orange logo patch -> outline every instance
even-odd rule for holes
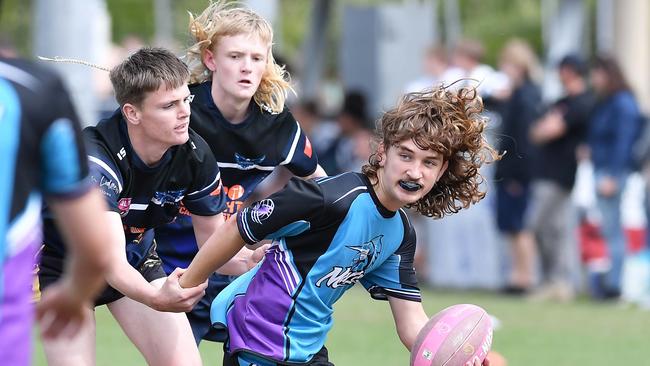
[[[222,184],[220,180],[218,187],[215,190],[210,193],[210,196],[217,196],[221,194],[222,186]]]
[[[305,136],[306,140],[304,151],[304,154],[310,158],[312,157],[312,146],[309,139],[306,137]]]
[[[240,198],[244,195],[245,191],[245,189],[240,185],[235,185],[228,188],[226,188],[226,192],[230,200],[236,200]]]

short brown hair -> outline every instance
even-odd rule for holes
[[[189,71],[186,65],[173,53],[163,48],[157,48],[143,47],[134,53],[110,71],[110,78],[117,102],[122,106],[127,103],[138,105],[143,101],[147,93],[157,91],[161,85],[165,85],[167,89],[175,89],[189,82]]]
[[[448,163],[448,168],[429,193],[415,203],[405,206],[415,209],[423,215],[438,218],[455,212],[481,200],[486,194],[480,187],[484,179],[478,170],[485,163],[499,159],[499,155],[486,141],[483,134],[487,121],[482,114],[483,104],[475,88],[462,88],[456,91],[441,86],[429,91],[405,94],[396,107],[386,112],[378,122],[373,147],[373,152],[369,159],[369,163],[363,166],[362,170],[372,181],[376,181],[380,159],[377,146],[382,145],[387,149],[411,138],[420,149],[438,151]]]

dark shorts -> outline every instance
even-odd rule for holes
[[[44,289],[57,281],[61,276],[64,266],[65,258],[61,257],[60,255],[48,252],[47,248],[44,248],[41,257],[38,272],[39,287]],[[162,268],[161,261],[156,253],[154,244],[150,249],[146,259],[137,269],[140,274],[149,282],[166,277],[166,275]],[[95,300],[95,307],[113,302],[122,298],[124,295],[107,284],[105,288]]]
[[[293,363],[289,364],[284,363],[280,364],[268,361],[262,358],[246,355],[240,355],[239,353],[232,355],[224,350],[223,366],[239,366],[243,365],[248,366],[252,364],[260,366],[292,365],[298,365]],[[316,353],[310,362],[299,365],[312,366],[334,366],[334,364],[328,361],[328,349],[324,346],[317,354]]]
[[[210,309],[213,301],[222,290],[232,282],[231,276],[221,275],[214,273],[208,278],[208,287],[206,288],[204,297],[195,305],[191,312],[186,313],[197,345],[203,340],[218,342],[223,342],[223,339],[217,335],[217,331],[212,326],[210,315]]]
[[[506,233],[516,233],[524,229],[525,217],[526,210],[528,206],[530,192],[530,188],[529,184],[523,184],[520,186],[521,190],[514,193],[505,187],[506,183],[497,184],[497,197],[496,201],[497,225],[500,231]]]

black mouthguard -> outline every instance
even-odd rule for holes
[[[400,186],[404,189],[411,192],[414,192],[422,188],[423,187],[419,184],[414,182],[406,181],[404,181],[400,180],[399,183]]]

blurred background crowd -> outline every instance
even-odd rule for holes
[[[312,0],[253,0],[244,2],[275,24],[277,62],[289,69],[296,92],[289,107],[309,137],[322,167],[331,175],[359,168],[368,159],[370,134],[381,111],[395,104],[402,93],[423,90],[442,83],[453,89],[466,85],[475,86],[484,99],[489,123],[489,138],[504,157],[483,172],[488,195],[480,204],[440,221],[413,216],[419,237],[416,264],[423,285],[441,288],[481,288],[536,300],[570,301],[582,293],[596,300],[619,299],[650,308],[650,238],[645,229],[650,206],[650,130],[646,119],[650,111],[650,2],[643,0],[458,0],[396,1]],[[142,45],[161,45],[183,54],[188,13],[203,10],[208,0],[4,0],[0,17],[0,51],[5,55],[76,58],[109,68]],[[83,120],[88,126],[116,108],[106,72],[80,65],[52,63],[64,75]],[[290,174],[274,174],[256,194],[264,196],[281,187]]]

